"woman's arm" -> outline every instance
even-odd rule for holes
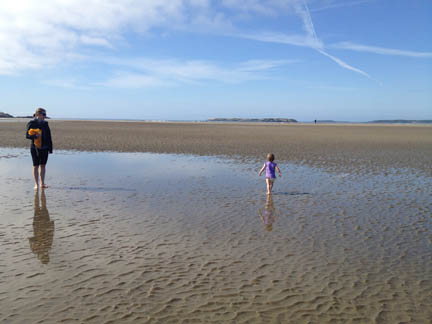
[[[29,139],[33,140],[37,138],[39,136],[35,135],[29,135],[29,131],[31,127],[32,129],[32,121],[31,121],[27,123],[26,132],[26,138]]]
[[[53,149],[52,139],[51,136],[51,132],[48,124],[47,122],[46,129],[46,139],[47,143],[45,144],[49,147],[48,148],[49,153],[52,153]]]

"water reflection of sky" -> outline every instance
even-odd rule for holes
[[[404,289],[414,296],[419,291],[412,282],[424,282],[426,292],[432,268],[430,235],[432,202],[432,178],[395,169],[381,175],[338,174],[291,164],[279,163],[283,176],[276,181],[273,196],[267,196],[264,178],[256,174],[263,164],[222,158],[166,154],[126,153],[56,152],[50,156],[47,167],[47,182],[50,187],[38,196],[33,191],[31,158],[27,149],[0,149],[0,177],[3,181],[0,191],[0,244],[6,247],[0,260],[0,268],[5,279],[0,282],[0,290],[8,292],[3,300],[10,300],[19,293],[13,283],[17,270],[29,276],[20,278],[20,285],[29,287],[29,293],[38,294],[31,290],[33,277],[51,293],[69,289],[55,285],[68,280],[79,286],[83,277],[104,275],[96,285],[115,282],[122,272],[142,273],[142,269],[158,264],[162,265],[152,275],[157,276],[160,271],[168,271],[167,278],[174,276],[167,264],[183,269],[192,268],[184,273],[195,275],[191,281],[201,277],[205,265],[217,264],[218,269],[233,268],[229,275],[212,277],[211,282],[226,282],[231,287],[238,285],[242,273],[269,281],[269,286],[287,291],[292,282],[305,291],[317,286],[319,296],[333,282],[341,281],[347,290],[355,286],[359,276],[377,279],[370,284],[372,290],[365,292],[367,299],[373,298],[375,287],[388,283],[388,272],[395,278],[416,278],[412,281],[402,280]],[[132,290],[136,282],[132,279],[123,283]],[[389,291],[389,299],[396,291],[381,286],[379,291]],[[308,273],[307,277],[286,275]],[[349,291],[346,296],[356,295]],[[172,293],[167,286],[165,292]]]

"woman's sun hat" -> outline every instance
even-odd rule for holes
[[[34,114],[34,117],[39,116],[37,115],[42,114],[46,116],[46,110],[44,108],[38,107],[40,108],[37,108]]]

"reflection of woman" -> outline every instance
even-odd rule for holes
[[[33,225],[34,237],[29,238],[30,245],[32,252],[36,254],[41,262],[45,264],[49,263],[49,251],[51,248],[53,243],[54,229],[54,221],[51,221],[48,210],[46,204],[46,198],[44,190],[41,193],[41,205],[39,202],[39,192],[36,190],[34,200],[34,212]]]
[[[36,191],[39,187],[39,177],[40,179],[40,185],[42,188],[46,188],[45,179],[45,168],[48,158],[48,154],[53,152],[52,142],[50,129],[48,124],[45,120],[46,116],[46,111],[42,108],[38,108],[33,116],[36,117],[27,124],[26,134],[26,138],[32,140],[31,149],[31,154],[33,162],[33,173],[35,184],[34,188]]]
[[[272,225],[277,219],[280,214],[279,212],[278,215],[275,215],[275,210],[273,202],[273,199],[271,195],[267,195],[266,204],[264,208],[264,210],[262,210],[262,208],[258,209],[258,213],[262,220],[264,224],[267,231],[272,231]]]

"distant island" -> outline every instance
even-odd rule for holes
[[[397,123],[408,124],[423,123],[421,124],[428,123],[432,123],[432,120],[374,120],[367,123],[387,123],[392,124]]]
[[[278,123],[297,123],[297,120],[293,119],[283,118],[260,118],[262,119],[256,118],[211,118],[213,119],[209,119],[206,121],[213,122],[257,122]]]
[[[0,118],[13,118],[15,117],[11,115],[3,112],[0,112]]]
[[[289,118],[213,118],[205,120],[208,122],[240,122],[263,123],[295,123],[299,122],[295,119]],[[414,120],[396,119],[394,120],[376,120],[364,122],[351,122],[347,121],[325,120],[316,120],[315,123],[332,123],[339,124],[343,123],[376,124],[432,124],[432,120]],[[19,118],[32,119],[34,116],[14,116],[5,112],[0,112],[0,118]],[[46,118],[49,119],[49,117]]]
[[[14,116],[4,112],[0,112],[0,118],[33,118],[33,116]],[[49,117],[46,118],[49,119]]]

